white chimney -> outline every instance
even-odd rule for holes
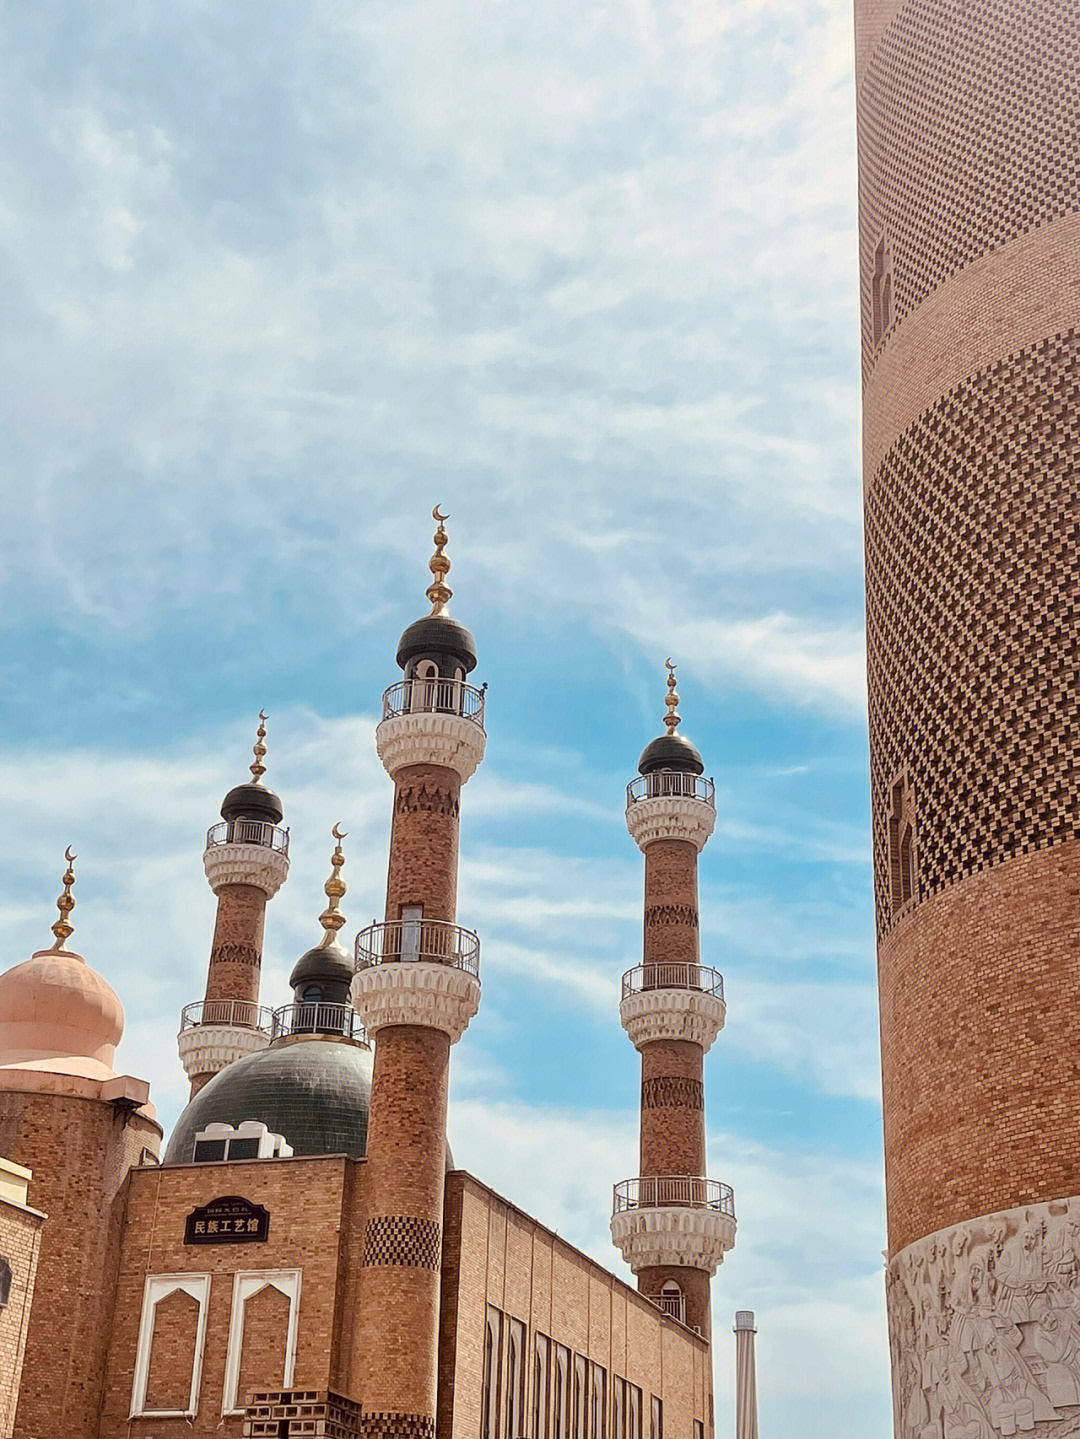
[[[736,1354],[736,1439],[759,1439],[756,1383],[755,1342],[756,1330],[754,1313],[750,1311],[737,1311],[735,1316]]]

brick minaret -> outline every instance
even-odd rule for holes
[[[1052,0],[855,0],[862,300],[863,432],[872,803],[888,1214],[888,1283],[897,1434],[1056,1432],[1079,1410],[1048,1337],[1080,1303],[1080,1259],[1075,1252],[1080,1204],[1080,944],[1077,937],[1080,876],[1077,662],[1080,645],[1077,476],[1080,464],[1080,11]]]
[[[258,1006],[266,903],[278,891],[288,874],[289,831],[281,826],[283,811],[279,797],[263,785],[266,714],[261,712],[251,771],[254,779],[231,790],[221,806],[222,822],[208,830],[204,869],[218,904],[204,1001],[185,1008],[177,1046],[194,1094],[230,1062],[266,1046],[269,1038],[269,1013]]]
[[[735,1240],[734,1200],[730,1187],[706,1179],[703,1059],[724,1023],[725,1012],[721,975],[700,963],[697,872],[698,856],[715,825],[714,789],[696,747],[675,732],[680,721],[673,665],[668,662],[667,733],[648,745],[639,763],[640,777],[628,786],[627,825],[645,856],[645,902],[643,964],[623,975],[621,1021],[642,1056],[640,1176],[616,1186],[611,1235],[638,1278],[640,1292],[706,1337],[711,1333],[709,1306],[710,1278]]]
[[[353,1001],[376,1044],[366,1158],[367,1218],[350,1387],[363,1406],[362,1435],[433,1439],[436,1412],[437,1352],[449,1053],[479,1005],[478,940],[455,924],[460,790],[482,760],[484,693],[464,681],[477,662],[473,636],[446,613],[447,536],[437,509],[436,552],[432,559],[431,613],[405,630],[396,655],[405,677],[386,692],[377,737],[379,754],[395,785],[385,919],[359,935]]]

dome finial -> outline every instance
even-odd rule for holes
[[[266,767],[262,762],[267,753],[267,749],[264,742],[267,734],[265,723],[268,716],[264,710],[260,710],[256,742],[253,748],[254,761],[250,767],[253,778],[255,784],[260,784],[262,775],[266,772]]]
[[[336,935],[346,922],[346,917],[339,909],[340,901],[347,891],[347,886],[341,877],[340,872],[345,863],[345,857],[340,842],[347,836],[347,832],[341,832],[339,824],[335,824],[331,832],[337,842],[331,858],[332,872],[325,884],[324,891],[330,900],[328,906],[320,916],[320,922],[325,932],[320,947],[327,948],[337,945]]]
[[[678,709],[680,698],[676,688],[675,671],[677,667],[669,657],[665,661],[665,665],[668,671],[666,702],[667,711],[662,722],[667,726],[669,736],[673,736],[681,721]]]
[[[72,851],[69,844],[65,852],[67,868],[62,878],[64,890],[55,903],[61,917],[51,926],[56,942],[53,949],[60,951],[66,949],[66,942],[74,932],[73,926],[69,923],[68,918],[76,904],[71,890],[76,878],[73,868],[74,861],[77,857]]]
[[[438,527],[434,536],[435,552],[429,562],[429,568],[435,579],[426,591],[427,598],[432,602],[431,616],[441,615],[452,596],[453,592],[445,583],[445,578],[451,568],[451,561],[443,552],[449,538],[443,524],[450,517],[441,513],[440,505],[436,505],[432,512],[432,518],[436,520]]]

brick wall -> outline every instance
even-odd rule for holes
[[[0,1439],[11,1439],[21,1379],[29,1320],[34,1293],[42,1221],[42,1216],[13,1203],[0,1199],[0,1255],[11,1267],[12,1282],[7,1304],[0,1309]]]
[[[237,883],[220,889],[205,995],[206,1000],[228,1000],[258,1001],[259,996],[261,965],[267,896],[260,888]]]
[[[460,798],[460,779],[454,771],[438,765],[419,764],[404,767],[395,774],[395,794],[386,907],[386,920],[398,919],[402,905],[423,905],[424,919],[454,922],[456,911]]]

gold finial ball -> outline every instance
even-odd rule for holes
[[[67,940],[74,932],[73,926],[68,921],[68,917],[76,906],[76,902],[70,891],[76,879],[73,867],[74,861],[77,857],[69,845],[65,852],[67,867],[62,878],[63,890],[56,902],[60,917],[51,927],[56,940],[55,948],[63,949]]]

